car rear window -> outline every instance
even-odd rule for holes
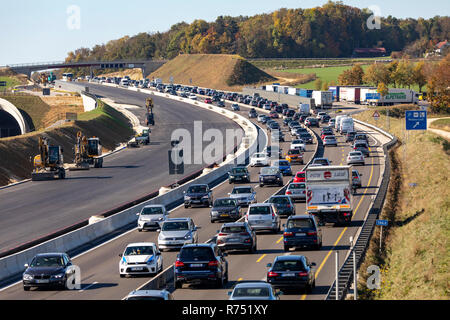
[[[270,207],[268,206],[253,206],[255,207],[250,207],[249,211],[249,215],[253,215],[270,214],[271,212]]]
[[[305,271],[306,269],[302,260],[290,260],[292,261],[286,260],[288,261],[279,261],[275,262],[274,267],[273,265],[272,271]]]
[[[292,149],[288,151],[288,154],[291,155],[296,155],[300,154],[300,150],[298,149]]]
[[[180,254],[180,260],[189,261],[189,260],[196,261],[211,261],[215,259],[215,257],[212,249],[208,247],[186,247],[181,249]]]
[[[367,147],[366,144],[362,143],[358,143],[354,145],[356,146],[355,147],[359,148],[360,147],[364,148]]]
[[[301,183],[291,183],[288,188],[289,189],[304,189],[306,188],[305,184]]]
[[[188,192],[191,193],[203,193],[207,191],[205,190],[207,190],[205,186],[191,186],[190,188],[189,186]]]
[[[312,220],[308,218],[309,219],[293,219],[289,220],[287,224],[287,228],[314,228],[314,224]]]
[[[289,204],[290,202],[288,197],[272,197],[269,199],[269,203],[284,204]]]
[[[297,173],[296,177],[299,178],[305,178],[305,173],[304,172],[300,172],[298,173]]]
[[[245,226],[224,226],[221,230],[222,233],[236,233],[247,232]]]

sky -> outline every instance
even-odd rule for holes
[[[118,1],[114,0],[15,0],[2,3],[0,11],[0,66],[13,64],[58,61],[63,61],[69,52],[81,47],[92,47],[127,35],[131,36],[141,32],[165,32],[174,24],[183,21],[189,23],[197,19],[213,21],[220,15],[245,16],[272,12],[280,8],[310,8],[323,5],[326,0],[212,0],[143,0]],[[450,0],[432,0],[425,3],[421,0],[343,0],[344,4],[362,8],[376,6],[380,9],[375,13],[384,17],[391,15],[400,18],[417,18],[422,17],[426,19],[439,15],[444,16],[450,14]]]

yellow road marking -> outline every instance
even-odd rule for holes
[[[343,235],[347,229],[347,227],[345,227],[334,244],[333,243],[333,248],[329,251],[319,267],[315,275],[316,280],[321,270],[331,254],[333,250],[339,242]],[[369,188],[365,188],[363,195],[358,203],[357,207],[355,209],[354,214],[355,216],[363,200],[368,189]],[[372,156],[372,160],[371,162],[372,166],[368,184],[369,187],[373,176],[374,160]],[[301,300],[305,299],[307,295],[305,294],[301,296]]]
[[[264,254],[256,261],[257,263],[261,261],[267,254]]]
[[[237,280],[238,282],[243,280],[243,278],[241,277]]]
[[[283,241],[283,237],[282,237],[278,240],[277,241],[276,243],[278,244],[282,239]]]

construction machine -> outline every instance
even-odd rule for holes
[[[70,171],[83,170],[90,170],[90,165],[94,165],[95,168],[100,168],[103,166],[102,149],[101,143],[99,138],[95,137],[89,138],[83,135],[81,131],[78,131],[76,143],[74,149],[75,156],[74,157],[74,165],[69,168]]]
[[[47,138],[39,137],[39,153],[41,154],[35,156],[33,162],[34,169],[32,173],[32,181],[36,181],[52,179],[58,178],[63,180],[65,177],[65,169],[63,163],[63,150],[61,146],[55,146],[49,145],[49,142]]]
[[[147,126],[151,124],[151,125],[155,125],[153,110],[154,104],[153,106],[153,101],[151,98],[147,98],[146,101],[146,107],[147,111],[146,116],[146,124]]]

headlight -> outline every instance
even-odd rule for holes
[[[229,175],[230,178],[234,178],[234,176],[233,175]]]
[[[208,195],[204,196],[203,195],[202,199],[208,199]]]
[[[212,216],[214,214],[218,214],[218,211],[211,211]]]
[[[63,273],[61,274],[53,275],[52,277],[56,279],[60,279],[63,278],[65,274]]]
[[[190,234],[188,234],[183,238],[187,240],[192,239],[192,235]]]
[[[23,280],[24,280],[28,281],[33,279],[33,276],[29,274],[24,274],[23,276]]]

